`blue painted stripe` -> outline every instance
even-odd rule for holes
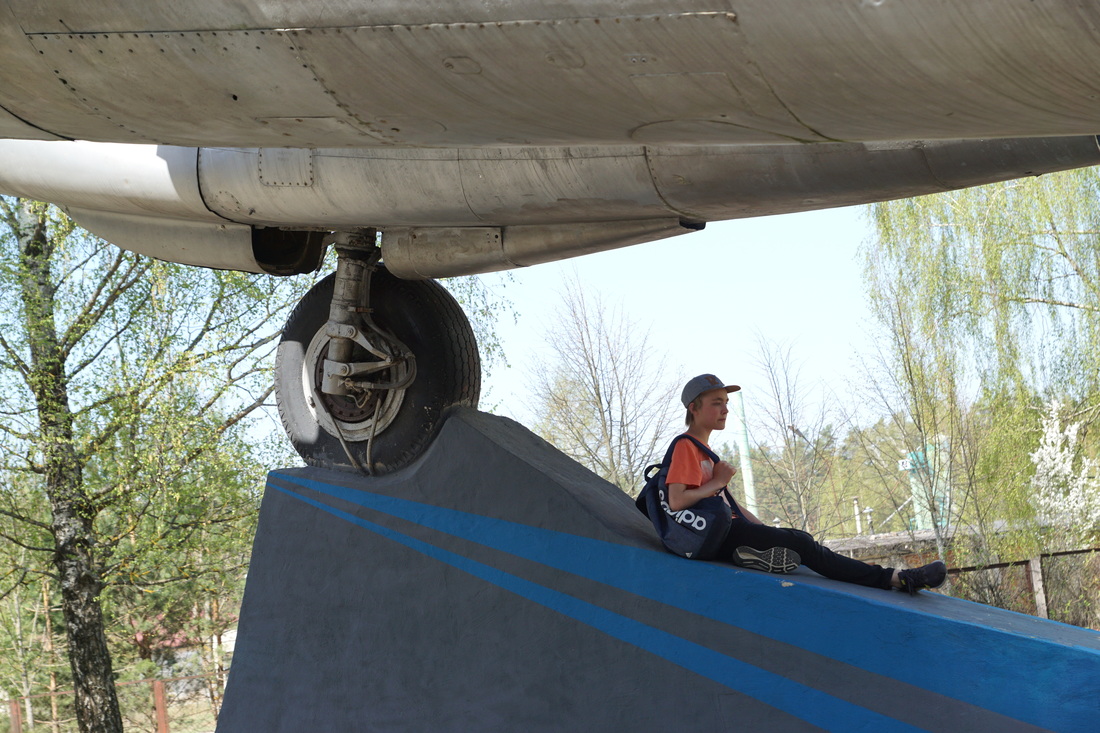
[[[839,731],[916,731],[921,730],[746,663],[627,617],[403,534],[270,483],[272,488],[365,529],[369,530],[578,621],[735,690],[822,728]]]
[[[795,583],[783,589],[782,603],[775,603],[775,585],[779,580],[709,563],[689,563],[663,552],[635,548],[292,476],[272,474],[288,482],[627,591],[910,684],[1038,726],[1074,725],[1086,711],[1063,705],[1051,709],[1052,690],[1063,689],[1067,664],[1100,665],[1100,651],[1078,648],[1081,659],[1051,655],[1052,643],[974,624],[966,630],[971,642],[964,645],[943,637],[941,618],[918,609],[919,601],[902,612],[892,604],[862,598],[855,604],[849,594]],[[1034,677],[1029,685],[997,683],[1017,678],[1009,672],[1023,664]],[[750,596],[760,594],[770,602],[764,611]],[[898,636],[898,646],[882,644],[878,640]],[[904,647],[918,648],[920,653],[897,653]],[[1045,657],[1048,663],[1037,669],[1033,660]],[[714,582],[728,572],[731,583]],[[973,653],[976,648],[988,650],[979,657]],[[1002,676],[990,675],[991,670],[1002,670]]]

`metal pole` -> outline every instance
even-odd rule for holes
[[[153,681],[152,685],[153,689],[155,713],[157,729],[157,733],[169,733],[169,727],[166,706],[166,699],[164,682],[158,679]]]
[[[749,455],[749,444],[743,397],[741,390],[733,393],[735,405],[734,413],[740,424],[737,432],[738,448],[740,456],[740,464],[745,496],[745,508],[754,515],[757,513],[757,507],[752,467]]]
[[[10,725],[11,733],[22,733],[22,726],[21,713],[17,699],[11,699],[9,702],[9,706],[11,721]]]
[[[1043,618],[1049,618],[1045,591],[1043,582],[1042,569],[1042,556],[1037,556],[1026,561],[1026,567],[1028,574],[1028,582],[1033,594],[1036,606],[1036,616]]]

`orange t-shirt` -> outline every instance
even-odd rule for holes
[[[675,445],[668,473],[665,480],[667,484],[683,484],[690,489],[699,487],[711,479],[713,475],[714,463],[689,439],[681,439]],[[725,492],[719,495],[728,503]],[[737,513],[731,509],[732,516],[736,517]]]
[[[712,478],[714,463],[689,439],[680,439],[675,446],[666,481],[669,484],[677,483],[686,485],[689,489],[701,486]]]

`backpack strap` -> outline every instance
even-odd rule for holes
[[[680,440],[685,438],[691,440],[715,465],[722,459],[707,446],[690,434],[684,433],[675,437],[670,444],[663,459],[660,464],[652,464],[644,470],[643,476],[646,481],[646,485],[636,499],[636,506],[644,515],[649,516],[649,512],[646,503],[646,489],[650,484],[650,480],[656,471],[664,469],[666,473],[671,463],[673,453],[676,445]],[[731,507],[736,507],[735,501],[728,491],[728,487],[722,487]]]
[[[635,500],[636,508],[646,516],[650,517],[647,494],[656,489],[654,477],[656,473],[663,470],[667,473],[676,443],[683,437],[691,437],[684,434],[675,437],[669,446],[661,463],[648,465],[643,472],[644,485]]]
[[[711,450],[708,446],[689,434],[685,433],[676,437],[670,446],[666,456],[665,466],[670,465],[671,461],[671,457],[676,443],[682,438],[686,438],[692,441],[715,465],[722,459]],[[724,493],[731,507],[743,515],[732,496],[729,492],[728,485],[722,487],[722,493]]]
[[[738,509],[726,485],[714,494],[701,499],[693,505],[690,512],[686,509],[673,513],[665,498],[667,489],[666,481],[676,444],[683,438],[691,439],[698,449],[716,464],[720,459],[710,448],[689,434],[680,434],[672,440],[661,464],[649,466],[644,472],[646,483],[635,502],[636,506],[649,519],[666,549],[682,557],[706,559],[713,557],[728,533],[732,522],[732,513]],[[724,495],[724,499],[719,499],[717,495]]]
[[[680,438],[686,438],[692,441],[712,462],[716,464],[721,460],[719,456],[712,451],[708,446],[689,434],[685,433],[678,436],[673,442],[668,455],[670,463],[671,457],[671,451]]]

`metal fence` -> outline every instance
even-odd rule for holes
[[[157,733],[211,733],[215,728],[225,677],[224,673],[217,675],[206,675],[121,682],[116,685],[120,708],[127,731]],[[0,716],[0,733],[70,733],[78,730],[75,715],[73,690],[67,690],[8,700],[6,720]]]

